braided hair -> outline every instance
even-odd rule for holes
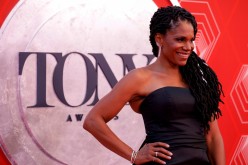
[[[224,95],[221,84],[218,79],[215,73],[206,63],[203,59],[202,59],[193,51],[189,57],[185,66],[180,66],[180,72],[184,81],[188,84],[190,90],[196,101],[195,106],[198,113],[204,129],[207,131],[210,129],[209,122],[213,119],[218,119],[222,114],[219,108],[219,102],[224,103],[221,99],[221,95]],[[196,36],[197,30],[197,24],[194,16],[189,12],[185,9],[178,6],[160,7],[154,14],[150,22],[150,35],[149,37],[152,48],[153,55],[157,57],[159,49],[157,45],[156,46],[155,36],[157,33],[164,34],[169,30],[176,26],[179,21],[187,21],[192,24],[194,31],[194,36]]]

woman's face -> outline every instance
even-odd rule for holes
[[[167,32],[165,35],[162,35],[160,44],[162,45],[160,57],[165,59],[168,63],[169,64],[173,66],[182,66],[186,65],[187,60],[194,48],[194,46],[193,42],[195,37],[194,36],[194,31],[193,27],[191,23],[187,21],[179,21],[176,26],[169,30]]]

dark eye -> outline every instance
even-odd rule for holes
[[[182,42],[186,39],[184,38],[176,38],[177,41]]]

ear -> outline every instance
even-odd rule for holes
[[[163,44],[163,35],[160,33],[156,33],[155,37],[155,41],[158,47],[162,46]]]

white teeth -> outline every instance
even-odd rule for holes
[[[184,57],[188,57],[188,54],[184,53],[176,53],[179,55]]]

